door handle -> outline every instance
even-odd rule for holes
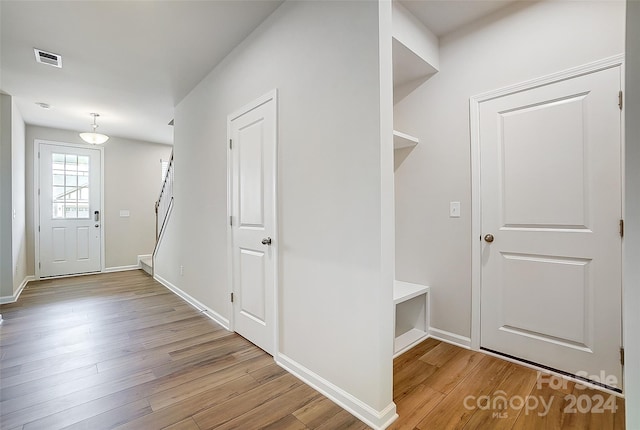
[[[272,243],[272,239],[269,237],[262,239],[261,243],[264,245],[271,245]]]
[[[94,211],[94,221],[98,222],[100,219],[100,215],[99,211],[95,210],[97,211]]]
[[[484,240],[489,243],[492,243],[494,240],[494,236],[492,234],[488,234],[484,236]]]

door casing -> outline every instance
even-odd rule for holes
[[[82,149],[96,149],[100,151],[100,203],[102,216],[101,220],[102,226],[100,233],[101,248],[100,267],[100,272],[105,272],[105,255],[104,216],[105,212],[104,197],[104,148],[101,146],[91,146],[87,145],[53,141],[38,139],[34,139],[33,154],[33,199],[34,203],[33,216],[34,246],[34,271],[36,279],[41,279],[39,262],[40,254],[40,233],[39,228],[40,198],[38,192],[40,185],[39,152],[41,143],[43,144]],[[69,276],[79,276],[75,274],[73,275],[65,275],[50,277],[53,278],[61,278]]]
[[[235,331],[234,310],[230,297],[234,290],[233,285],[233,264],[234,260],[232,227],[230,222],[233,209],[233,190],[232,186],[233,174],[233,164],[232,151],[229,144],[231,137],[231,124],[233,120],[254,109],[272,100],[274,104],[275,114],[275,130],[273,168],[274,175],[273,182],[273,211],[275,252],[273,256],[274,263],[274,322],[273,326],[274,334],[274,359],[278,360],[279,348],[279,253],[278,204],[278,115],[278,93],[276,88],[236,110],[227,117],[227,137],[226,141],[227,153],[227,272],[227,281],[229,301],[228,307],[229,321],[229,331]]]
[[[582,75],[620,66],[621,72],[621,85],[624,90],[624,55],[620,54],[594,62],[517,84],[471,97],[470,102],[471,171],[472,185],[471,214],[472,224],[472,258],[471,333],[471,349],[480,350],[481,326],[481,286],[482,268],[481,259],[482,255],[481,228],[482,214],[480,156],[480,104],[485,101],[510,94],[569,79]],[[622,180],[625,176],[624,167],[625,142],[624,133],[624,115],[621,115],[621,152]],[[622,183],[622,213],[624,214],[624,201],[625,192],[623,179]],[[622,241],[622,253],[624,256],[624,241]],[[624,297],[624,280],[623,278],[622,294]]]

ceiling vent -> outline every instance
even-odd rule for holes
[[[55,67],[62,68],[62,59],[61,55],[56,54],[48,52],[35,48],[34,49],[36,60],[39,63],[50,65]]]

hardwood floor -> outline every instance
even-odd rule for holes
[[[4,321],[0,327],[0,429],[129,429],[134,430],[279,429],[367,429],[364,424],[320,394],[277,366],[270,356],[241,337],[225,330],[187,304],[140,270],[34,282],[30,283],[17,303],[0,306]],[[536,373],[524,367],[432,339],[428,339],[394,361],[394,397],[400,416],[391,429],[583,429],[624,430],[624,402],[617,398],[618,413],[612,413],[603,402],[603,413],[565,413],[572,408],[571,399],[586,395],[595,406],[599,392],[580,389],[573,384],[562,387],[547,383],[538,386]],[[507,409],[492,408],[501,390],[507,398],[536,398],[537,406],[530,400],[530,409],[512,402]],[[582,410],[587,404],[578,402],[575,407]]]
[[[4,430],[17,429],[103,429],[112,428],[141,430],[166,429],[178,430],[231,429],[367,429],[366,425],[276,365],[270,356],[241,337],[225,330],[190,306],[140,270],[43,281],[30,283],[17,303],[1,306],[4,321],[0,327],[0,428]]]
[[[467,350],[430,338],[394,360],[394,398],[400,418],[389,428],[394,430],[405,429],[437,430],[452,429],[474,430],[479,429],[546,430],[577,429],[624,430],[624,401],[620,398],[545,375],[538,381],[537,371],[478,352]]]

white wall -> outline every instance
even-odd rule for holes
[[[151,254],[155,243],[155,221],[154,204],[159,194],[161,185],[160,178],[161,173],[160,159],[168,160],[172,147],[167,145],[121,138],[113,136],[104,145],[104,169],[105,207],[103,211],[103,225],[105,229],[106,269],[137,265],[137,255]],[[84,144],[76,131],[65,130],[27,125],[26,130],[26,167],[27,179],[26,186],[27,264],[30,275],[35,273],[34,239],[33,222],[34,213],[33,176],[34,139]],[[120,210],[130,210],[130,217],[126,218],[119,216]]]
[[[15,293],[27,276],[27,265],[26,250],[27,246],[26,229],[26,215],[25,192],[26,188],[25,157],[25,124],[22,117],[13,100],[12,101],[11,153],[12,197],[12,254],[13,284],[13,292]]]
[[[5,94],[0,94],[0,297],[13,296],[12,242],[12,197],[11,186],[12,176],[11,169],[12,165],[11,161],[12,137],[11,133],[12,123],[12,102],[11,97]]]
[[[470,338],[471,312],[471,186],[470,163],[469,104],[471,96],[563,70],[624,52],[624,3],[619,1],[591,2],[519,2],[440,40],[440,71],[395,106],[396,129],[418,136],[421,143],[408,153],[396,171],[396,279],[431,285],[431,325],[437,329],[465,338]],[[448,218],[449,201],[461,201],[461,218]]]
[[[10,95],[0,94],[0,242],[0,302],[6,302],[13,301],[17,292],[27,277],[26,252],[25,206],[25,171],[24,167],[25,151],[25,125],[21,115]]]
[[[391,213],[383,214],[382,187],[391,187],[391,174],[381,177],[381,164],[391,169],[391,124],[381,125],[377,2],[286,2],[238,47],[177,106],[175,118],[175,208],[156,263],[156,273],[227,319],[230,313],[227,265],[227,157],[226,115],[277,87],[279,93],[278,190],[279,194],[280,304],[280,354],[316,374],[361,404],[361,412],[372,418],[386,408],[384,420],[396,412],[392,402],[392,255],[383,256],[381,229],[393,229]],[[385,149],[381,151],[381,128],[389,128]],[[388,39],[390,44],[390,7],[387,3]],[[390,79],[388,75],[388,101],[391,105]],[[181,264],[185,275],[178,275]]]
[[[625,89],[626,121],[626,149],[625,154],[626,186],[624,256],[624,329],[625,359],[624,378],[626,402],[626,429],[640,429],[640,311],[640,264],[640,197],[640,121],[640,54],[640,2],[633,0],[627,2],[626,75]]]

